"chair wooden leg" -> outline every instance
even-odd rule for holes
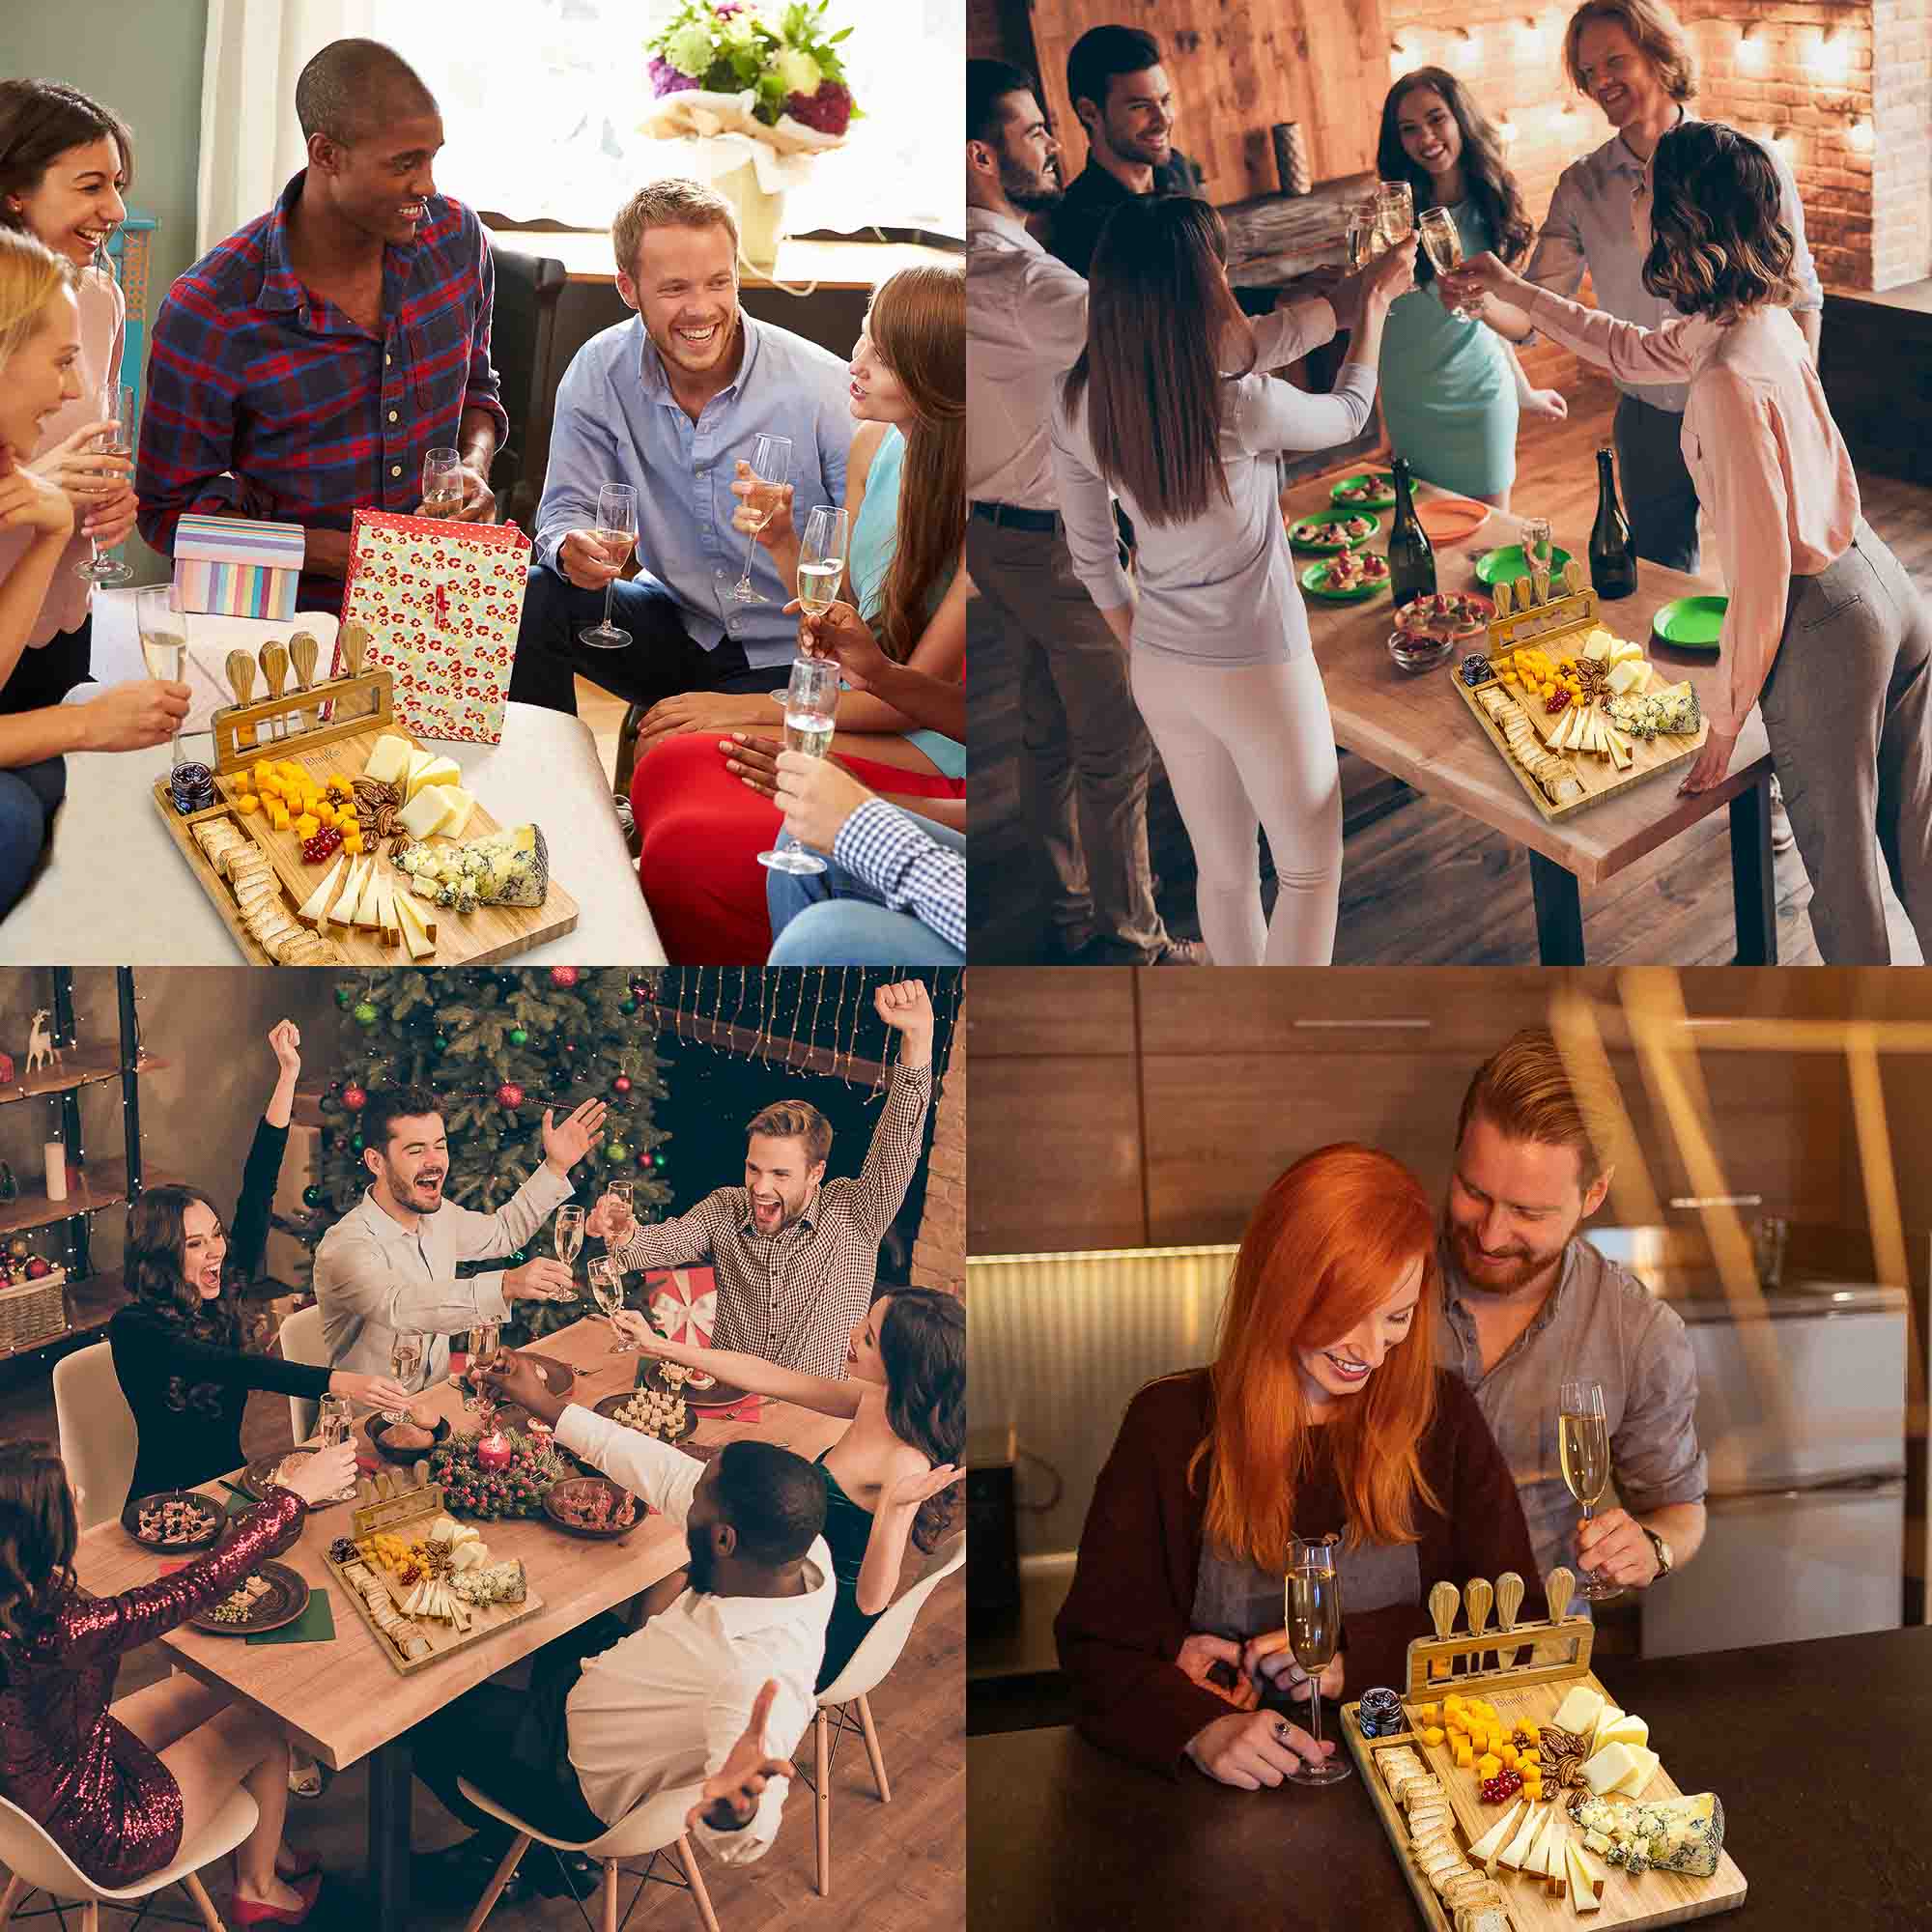
[[[99,1899],[88,1899],[83,1905],[82,1932],[100,1932],[99,1903]]]
[[[502,1890],[514,1874],[522,1858],[532,1841],[528,1834],[519,1834],[506,1852],[490,1884],[465,1926],[464,1932],[478,1932],[494,1907]]]
[[[816,1711],[814,1724],[816,1851],[816,1889],[820,1896],[830,1896],[830,1806],[831,1803],[829,1713],[821,1707]]]
[[[634,703],[628,706],[620,726],[615,745],[612,789],[615,795],[628,798],[636,764],[638,740],[646,706]]]
[[[223,1922],[211,1897],[198,1874],[191,1871],[184,1876],[182,1883],[200,1915],[208,1932],[226,1932]]]
[[[883,1804],[891,1804],[892,1798],[882,1749],[867,1695],[862,1692],[857,1701],[861,1724],[869,1761]]]
[[[674,1847],[683,1870],[704,1932],[720,1932],[719,1923],[693,1847],[687,1834],[679,1834]]]
[[[14,1910],[26,1896],[31,1889],[26,1881],[16,1874],[10,1874],[4,1894],[0,1894],[0,1928],[4,1928],[10,1920]]]
[[[602,1901],[603,1932],[618,1932],[619,1925],[618,1907],[619,1865],[617,1859],[608,1859],[605,1862]]]

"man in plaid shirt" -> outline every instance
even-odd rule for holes
[[[602,1197],[585,1221],[585,1233],[605,1240],[611,1258],[625,1271],[710,1263],[718,1288],[714,1346],[747,1351],[797,1372],[838,1379],[845,1377],[852,1330],[866,1317],[876,1274],[879,1243],[902,1204],[919,1160],[931,1090],[932,1007],[923,982],[909,980],[878,987],[874,1004],[883,1022],[902,1035],[899,1059],[863,1168],[857,1179],[823,1179],[833,1131],[818,1109],[804,1101],[779,1101],[750,1122],[744,1185],[715,1189],[687,1213],[653,1226],[639,1226],[612,1196]]]
[[[411,514],[420,509],[423,454],[432,446],[455,446],[464,454],[462,520],[489,521],[494,504],[487,472],[507,425],[489,354],[495,280],[488,243],[473,212],[436,193],[431,165],[444,136],[435,99],[400,56],[376,42],[346,39],[322,49],[301,71],[295,94],[310,164],[290,182],[273,209],[215,247],[174,284],[156,320],[136,480],[141,535],[165,555],[182,513],[226,514],[303,525],[307,547],[298,602],[310,608],[339,609],[355,506]]]

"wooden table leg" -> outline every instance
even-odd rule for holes
[[[412,1784],[412,1752],[406,1737],[397,1737],[381,1746],[370,1757],[367,1827],[369,1889],[374,1903],[376,1932],[409,1932],[411,1921],[411,1861]]]
[[[1529,854],[1541,966],[1583,966],[1585,958],[1579,887],[1575,873],[1533,849]]]
[[[1772,846],[1771,778],[1768,774],[1730,801],[1730,840],[1737,952],[1733,963],[1745,966],[1766,966],[1777,964],[1776,894]]]

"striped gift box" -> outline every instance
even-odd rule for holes
[[[178,521],[174,547],[175,582],[185,610],[197,612],[282,620],[294,617],[298,582],[304,555],[304,531],[300,526],[211,516],[184,515]]]

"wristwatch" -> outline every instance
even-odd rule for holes
[[[1639,1524],[1652,1546],[1656,1555],[1659,1578],[1670,1575],[1672,1568],[1672,1555],[1669,1545],[1662,1537],[1646,1525]]]

